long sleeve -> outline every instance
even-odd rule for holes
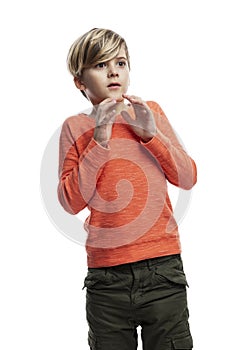
[[[63,124],[60,136],[58,198],[64,209],[71,214],[76,214],[87,206],[91,212],[85,223],[85,228],[88,233],[86,244],[88,266],[93,268],[119,265],[149,258],[181,253],[181,249],[179,237],[178,226],[175,219],[167,190],[167,180],[173,184],[185,189],[189,189],[196,183],[196,165],[183,148],[164,113],[156,102],[147,102],[153,112],[158,132],[148,143],[143,143],[133,132],[131,128],[119,114],[112,128],[112,134],[108,150],[94,141],[93,134],[95,123],[95,119],[87,115],[81,114],[68,118]]]
[[[147,150],[155,157],[169,182],[176,186],[187,190],[192,188],[195,184],[197,180],[197,172],[196,165],[193,159],[189,156],[181,145],[166,116],[159,105],[153,102],[148,102],[149,106],[154,113],[157,128],[157,132],[156,136],[151,139],[148,143],[142,143]]]
[[[83,139],[83,134],[79,132],[78,136],[72,128],[72,124],[77,123],[79,117],[70,117],[63,124],[60,136],[59,151],[59,173],[58,196],[59,201],[65,210],[71,214],[76,214],[86,207],[91,199],[96,189],[96,184],[101,173],[101,168],[108,159],[108,150],[98,145],[92,137],[88,138],[88,143],[83,146],[83,150],[80,154],[77,144],[77,141]]]

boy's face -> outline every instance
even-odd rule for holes
[[[129,82],[129,69],[125,51],[124,47],[121,47],[120,51],[116,57],[108,61],[101,63],[94,67],[84,69],[82,77],[79,86],[76,84],[79,89],[85,89],[85,92],[88,96],[93,105],[97,105],[105,99],[110,97],[119,101],[123,101],[122,94],[126,93],[128,88]]]

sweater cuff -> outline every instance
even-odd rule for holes
[[[80,159],[81,163],[83,160],[85,165],[91,168],[95,168],[96,169],[100,167],[109,159],[110,155],[110,149],[102,146],[98,143],[92,138],[90,142],[82,155]]]
[[[168,151],[169,147],[170,149],[171,144],[170,140],[166,137],[158,130],[155,136],[149,141],[147,142],[143,142],[141,139],[140,143],[147,149],[156,157],[161,155]]]

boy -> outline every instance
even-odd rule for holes
[[[88,338],[90,349],[113,350],[135,350],[137,346],[137,328],[140,324],[144,350],[192,349],[192,339],[189,328],[186,289],[187,284],[182,264],[180,243],[178,230],[167,191],[167,181],[183,189],[191,189],[196,182],[196,165],[183,149],[160,106],[155,102],[146,102],[137,96],[127,95],[129,81],[130,59],[125,40],[114,31],[96,28],[86,33],[74,42],[70,49],[67,60],[69,70],[73,76],[75,85],[91,103],[93,107],[89,115],[83,113],[69,118],[63,124],[60,140],[58,199],[65,210],[72,214],[76,214],[87,206],[91,215],[86,219],[85,226],[88,233],[86,244],[88,263],[88,272],[84,285],[87,289],[86,300],[87,319],[89,326]]]

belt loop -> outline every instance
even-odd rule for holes
[[[147,265],[149,270],[151,271],[152,269],[152,263],[151,259],[147,259]]]

